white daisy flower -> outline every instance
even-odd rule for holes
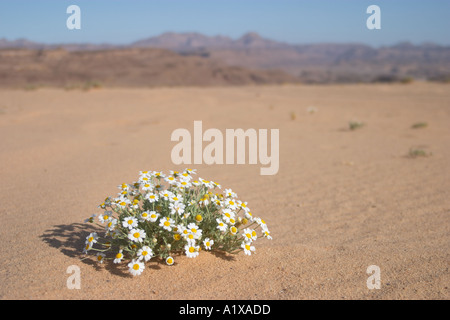
[[[200,186],[201,184],[201,182],[197,180],[195,180],[191,182],[192,184],[192,185],[196,186]]]
[[[165,261],[166,261],[167,266],[168,265],[172,265],[174,264],[174,260],[173,257],[169,256],[168,256]]]
[[[107,211],[103,212],[103,213],[99,215],[98,220],[101,222],[99,223],[104,223],[110,221],[111,218],[112,220],[112,211]]]
[[[217,228],[218,229],[223,232],[225,232],[227,229],[227,225],[220,219],[216,219],[217,223],[218,223]]]
[[[138,260],[133,259],[128,265],[130,273],[134,276],[136,276],[141,274],[145,268],[144,263]]]
[[[185,189],[190,187],[191,185],[191,183],[187,181],[183,180],[182,180],[178,182],[177,181],[177,186],[178,188],[182,188]]]
[[[211,183],[214,188],[218,188],[221,189],[221,185],[215,182],[211,181]]]
[[[102,263],[103,263],[105,256],[105,254],[101,253],[97,253],[96,258],[97,262]]]
[[[252,243],[244,241],[241,245],[241,247],[244,249],[244,253],[247,255],[251,255],[251,253],[255,251],[255,247],[250,244]]]
[[[83,248],[83,253],[85,254],[89,253],[87,252],[92,249],[93,243],[91,242],[87,242],[85,245],[84,250]]]
[[[208,194],[205,194],[199,201],[199,205],[207,206],[210,202],[210,199]]]
[[[169,207],[171,211],[171,214],[177,214],[181,216],[184,213],[185,209],[185,205],[183,203],[179,202],[174,202],[176,203],[170,203]]]
[[[196,174],[197,169],[192,169],[186,168],[184,172],[190,174],[190,175],[195,174]]]
[[[159,198],[157,194],[153,193],[149,193],[145,195],[145,198],[151,203],[158,201]]]
[[[232,225],[229,230],[231,234],[235,235],[235,233],[236,235],[238,231],[237,227],[236,227],[233,225]]]
[[[243,238],[244,236],[245,241],[249,241],[249,242],[253,241],[257,239],[257,235],[255,231],[249,228],[245,228],[247,229],[244,229]]]
[[[166,176],[163,173],[163,172],[154,171],[150,174],[154,177],[158,179],[164,178]]]
[[[85,223],[93,223],[94,221],[95,216],[96,218],[96,214],[92,214],[94,215],[90,215],[92,216],[84,220]]]
[[[263,231],[267,230],[268,228],[265,221],[263,219],[259,218],[255,218],[255,222],[256,221],[258,225],[260,225]]]
[[[160,219],[160,223],[159,226],[164,228],[164,229],[168,231],[172,231],[172,229],[174,225],[175,221],[172,219],[168,217],[165,217]]]
[[[128,237],[129,239],[135,242],[142,242],[146,235],[145,231],[141,229],[133,229],[129,231]]]
[[[160,214],[154,211],[150,211],[149,214],[149,220],[150,222],[154,222],[159,218]]]
[[[177,182],[176,178],[172,176],[169,176],[164,179],[166,181],[171,185],[173,185],[177,183]]]
[[[222,216],[223,220],[227,223],[230,223],[230,221],[232,218],[234,222],[235,216],[235,212],[234,212],[230,209],[223,209],[222,212]],[[232,224],[234,224],[233,222]]]
[[[96,232],[92,232],[94,233],[90,233],[86,238],[86,242],[85,242],[86,244],[90,243],[93,244],[97,242],[98,236]]]
[[[250,211],[250,210],[247,205],[247,202],[238,201],[238,205],[245,211]]]
[[[161,191],[160,194],[161,199],[163,199],[167,201],[168,200],[173,196],[173,193],[171,191],[165,190],[166,191]]]
[[[137,253],[139,260],[149,261],[153,256],[153,252],[151,248],[147,246],[145,246],[140,249],[139,250]]]
[[[228,199],[226,200],[225,201],[225,206],[230,209],[235,210],[237,209],[238,205],[238,203],[233,199]]]
[[[154,187],[151,183],[148,182],[142,185],[142,190],[145,191],[152,191]]]
[[[117,199],[116,204],[119,208],[123,209],[127,207],[126,206],[130,204],[132,202],[128,199],[122,197]]]
[[[130,229],[130,230],[133,229],[138,226],[138,222],[137,219],[131,216],[127,217],[122,221],[123,228],[124,227]]]
[[[124,250],[119,250],[119,251],[115,256],[115,260],[114,258],[113,263],[117,264],[122,262],[123,258],[124,258],[123,251]]]
[[[172,203],[183,202],[183,197],[181,195],[177,194],[172,194],[172,195],[169,199]]]
[[[201,178],[199,178],[200,181],[202,185],[206,187],[207,188],[213,188],[214,185],[210,182],[212,181],[205,180]]]
[[[185,253],[188,258],[194,258],[198,256],[199,254],[199,246],[196,246],[194,241],[189,241],[187,245],[185,245]]]
[[[198,226],[194,223],[189,223],[187,227],[189,231],[189,235],[190,234],[193,236],[192,239],[200,239],[202,235],[202,230],[198,228]],[[187,237],[191,239],[189,236]]]
[[[270,240],[272,240],[272,237],[270,235],[270,231],[269,230],[265,230],[264,232],[263,230],[264,237],[265,237]]]
[[[206,239],[203,242],[203,244],[206,250],[211,250],[212,245],[214,244],[214,240],[208,238],[204,238]]]
[[[140,220],[141,222],[145,221],[149,221],[150,220],[150,216],[151,212],[155,212],[153,211],[143,211],[140,215]]]
[[[228,198],[237,198],[237,194],[236,193],[231,190],[233,189],[225,189],[225,196]]]
[[[107,223],[105,228],[106,228],[107,231],[111,231],[115,230],[117,223],[117,219],[113,218],[111,218]]]

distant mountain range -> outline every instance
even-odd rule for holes
[[[33,42],[23,39],[11,41],[0,39],[0,49],[58,50],[63,49],[69,52],[102,51],[107,50],[125,50],[129,55],[132,49],[160,49],[169,50],[181,57],[197,57],[203,61],[222,68],[233,67],[239,67],[243,70],[250,70],[275,74],[273,70],[279,70],[278,77],[283,73],[290,74],[284,80],[295,79],[302,82],[310,83],[396,81],[408,81],[412,79],[446,81],[450,81],[450,47],[430,43],[418,45],[404,43],[376,48],[364,44],[352,43],[290,44],[264,38],[256,33],[250,32],[237,39],[233,39],[225,36],[208,36],[197,33],[165,33],[158,36],[136,41],[126,45],[98,44],[45,44]]]

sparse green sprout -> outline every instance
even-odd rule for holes
[[[33,91],[39,89],[39,85],[35,84],[28,84],[24,86],[24,90],[29,91]]]
[[[98,89],[102,87],[101,83],[97,81],[86,81],[84,84],[82,89],[88,91],[86,90],[94,89]]]
[[[296,119],[296,113],[295,112],[291,112],[290,114],[290,118],[292,121]]]
[[[358,129],[364,126],[364,123],[357,121],[350,121],[349,124],[349,129],[353,131],[354,130]]]
[[[307,109],[307,113],[312,114],[316,113],[318,110],[317,108],[313,106],[309,106]]]
[[[425,151],[425,150],[418,148],[410,148],[409,152],[408,154],[410,158],[424,157],[428,157],[431,156],[431,153]]]
[[[424,128],[428,126],[429,125],[425,122],[419,122],[414,124],[410,127],[414,129]]]
[[[409,76],[402,78],[400,81],[400,83],[405,84],[409,84],[414,82],[414,78],[410,76]]]

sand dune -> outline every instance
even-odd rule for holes
[[[450,244],[450,92],[448,85],[416,83],[411,85],[275,86],[208,88],[104,89],[87,91],[51,89],[0,91],[0,168],[1,186],[0,201],[2,259],[0,263],[1,299],[448,299]],[[232,187],[256,215],[264,217],[275,239],[257,241],[255,255],[217,255],[203,252],[197,259],[177,258],[177,264],[170,267],[155,260],[140,277],[132,277],[122,268],[109,264],[99,266],[91,259],[80,260],[85,237],[91,228],[82,221],[98,211],[97,206],[106,196],[115,194],[119,183],[136,181],[139,170],[156,170],[185,169],[172,164],[170,133],[178,127],[192,130],[193,120],[202,120],[204,128],[280,128],[280,169],[276,176],[260,176],[259,165],[195,165],[200,177],[220,182],[223,187]],[[70,290],[66,288],[67,269],[71,264],[81,267],[81,290]],[[381,290],[368,290],[366,268],[375,264],[381,269]],[[414,147],[433,153],[428,157],[409,158],[408,151]],[[350,120],[361,120],[366,126],[352,132],[347,128]],[[428,122],[427,128],[412,129],[411,125],[417,122]],[[315,114],[306,113],[309,106],[318,108]]]

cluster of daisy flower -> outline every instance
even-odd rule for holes
[[[250,256],[255,251],[254,242],[260,237],[272,239],[270,232],[264,220],[253,216],[246,202],[240,201],[235,193],[230,188],[222,192],[216,192],[222,187],[217,183],[200,178],[196,180],[193,176],[196,170],[187,169],[182,172],[172,171],[167,175],[162,172],[150,171],[140,171],[139,180],[131,184],[123,183],[117,187],[120,191],[116,197],[109,197],[98,207],[104,210],[100,215],[94,215],[85,220],[103,227],[106,233],[101,239],[96,232],[90,233],[86,238],[84,253],[95,251],[98,263],[110,258],[115,263],[121,263],[127,258],[129,271],[133,275],[140,275],[145,268],[145,263],[153,257],[159,257],[169,265],[174,265],[174,254],[184,253],[189,258],[196,258],[202,249],[237,253],[241,251]],[[106,256],[109,251],[113,257]]]

